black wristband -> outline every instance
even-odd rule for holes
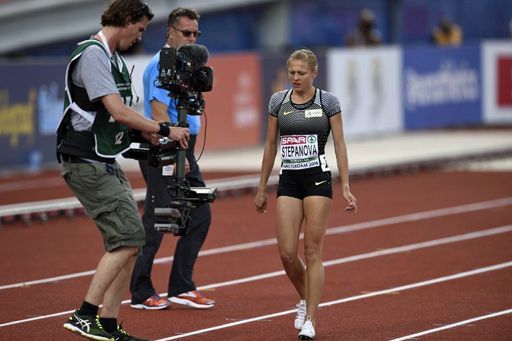
[[[170,133],[170,127],[167,125],[163,123],[159,123],[160,128],[158,132],[158,134],[164,137],[168,137]]]

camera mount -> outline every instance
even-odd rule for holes
[[[216,197],[216,188],[200,187],[191,187],[186,177],[186,149],[181,148],[177,143],[166,138],[161,139],[160,145],[156,146],[148,144],[138,131],[132,131],[132,142],[131,149],[124,153],[123,156],[140,160],[147,160],[149,167],[161,167],[174,164],[174,172],[171,183],[166,186],[172,200],[164,207],[155,207],[155,231],[171,233],[175,235],[185,235],[191,222],[190,215],[191,210],[200,206],[214,201]],[[170,97],[176,100],[176,107],[178,114],[177,122],[169,126],[188,127],[187,115],[199,115],[203,113],[205,104],[202,92],[212,90],[213,82],[213,70],[205,65],[208,58],[208,50],[203,45],[191,44],[186,44],[178,49],[174,48],[164,48],[160,51],[159,74],[158,78],[155,82],[155,86],[167,90]]]
[[[190,222],[190,213],[191,209],[215,200],[216,196],[216,188],[200,187],[190,187],[186,177],[186,149],[177,146],[175,157],[174,181],[168,186],[171,196],[171,200],[168,206],[163,208],[159,207],[155,207],[155,231],[172,233],[175,235],[183,235],[187,233]],[[178,99],[176,107],[178,114],[178,119],[177,126],[188,127],[187,114],[190,110],[191,106],[190,96],[195,99],[195,95],[185,91],[168,95]]]

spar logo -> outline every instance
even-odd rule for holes
[[[317,136],[312,134],[313,135],[290,135],[282,137],[281,152],[281,157],[287,169],[299,169],[319,166],[318,155],[318,151]]]
[[[300,135],[287,135],[289,136],[285,136],[281,137],[281,144],[284,145],[292,145],[305,144],[311,137],[312,136]]]

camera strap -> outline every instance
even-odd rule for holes
[[[91,123],[91,124],[94,123],[95,117],[95,113],[91,112],[88,112],[79,107],[77,103],[76,102],[72,102],[70,106],[68,108],[72,109],[72,110],[80,115],[85,119]]]
[[[119,67],[122,66],[122,63],[118,56],[116,52],[113,56],[110,50],[110,48],[106,38],[102,31],[101,30],[97,33],[100,38],[102,44],[103,44],[110,59],[117,67],[117,68],[121,68]]]

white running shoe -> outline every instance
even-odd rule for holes
[[[297,337],[301,340],[313,340],[316,334],[315,335],[315,330],[312,322],[310,318],[311,317],[308,317]]]
[[[306,301],[302,299],[301,299],[299,303],[296,305],[297,309],[296,317],[294,323],[295,329],[300,330],[301,330],[304,324],[304,322],[306,318]]]

